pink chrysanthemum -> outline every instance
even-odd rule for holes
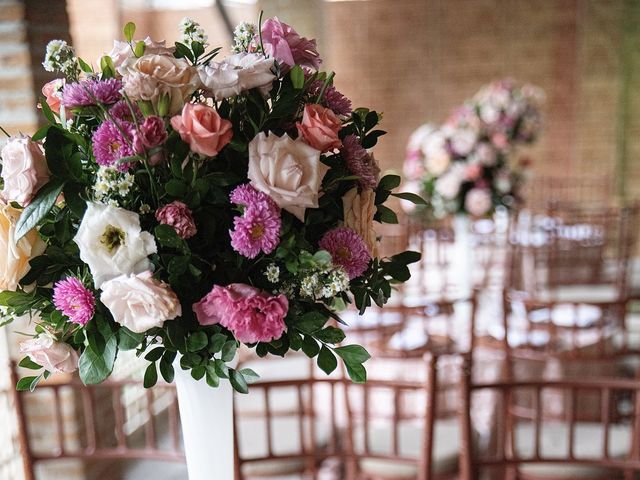
[[[95,298],[92,292],[85,287],[76,277],[69,277],[54,284],[53,293],[53,302],[57,310],[69,318],[71,322],[84,326],[90,321],[95,312]]]
[[[367,270],[371,257],[364,241],[354,230],[344,227],[339,227],[328,231],[322,238],[319,243],[320,248],[327,251],[331,254],[333,264],[344,268],[348,275],[350,280],[361,275]]]
[[[127,122],[121,122],[117,125],[113,122],[109,121],[105,121],[96,129],[93,135],[93,152],[98,164],[104,166],[117,166],[118,170],[125,171],[129,168],[129,164],[125,163],[116,163],[122,158],[135,155],[132,145],[133,129],[132,125]]]
[[[279,208],[273,199],[263,192],[259,191],[249,184],[238,185],[231,193],[230,198],[231,202],[249,208],[259,204],[269,208],[278,215],[279,213]]]
[[[362,146],[357,136],[353,135],[348,135],[343,140],[343,145],[341,149],[342,156],[345,160],[347,167],[352,174],[360,177],[359,182],[363,188],[376,188],[378,177],[380,170],[375,161]]]
[[[352,102],[340,92],[336,89],[334,85],[328,85],[323,94],[322,102],[325,106],[333,111],[337,115],[347,116],[351,114],[352,110]],[[313,97],[318,96],[324,84],[324,80],[315,80],[309,87],[308,93]]]
[[[120,92],[122,88],[122,81],[115,79],[100,80],[91,79],[78,82],[65,84],[62,94],[62,104],[67,108],[72,108],[93,105],[99,103],[109,105],[118,102],[122,97]]]
[[[234,230],[230,231],[231,241],[231,245],[237,252],[246,257],[251,259],[256,257],[261,251],[268,254],[274,251],[278,245],[281,227],[281,219],[278,211],[273,208],[268,202],[260,202],[254,204],[246,209],[243,216],[234,218]]]
[[[158,209],[155,214],[156,219],[162,224],[168,225],[174,228],[179,236],[184,239],[190,238],[197,234],[197,228],[191,211],[185,203],[179,201],[175,201]]]
[[[130,106],[126,101],[122,100],[116,103],[109,109],[109,113],[114,119],[130,123],[134,123],[134,117],[132,114],[132,108],[135,115],[135,120],[140,123],[143,119],[143,115],[139,108],[135,103]]]

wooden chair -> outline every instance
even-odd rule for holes
[[[15,402],[19,423],[19,436],[26,480],[36,480],[36,465],[45,462],[69,459],[86,461],[105,460],[109,461],[134,460],[146,460],[176,462],[186,462],[180,439],[179,416],[175,388],[171,385],[159,384],[152,390],[144,390],[137,380],[110,380],[100,385],[84,386],[77,376],[55,376],[39,384],[35,392],[15,392]],[[45,397],[47,406],[47,425],[38,425],[37,429],[30,427],[27,417],[33,413],[30,408],[30,396]],[[75,405],[73,423],[81,426],[76,442],[69,442],[65,421],[70,403]],[[44,449],[37,446],[36,435],[46,428],[53,430],[53,435],[45,437],[52,447]],[[159,414],[166,417],[168,430],[166,439],[161,439],[157,429],[156,421]],[[125,404],[125,397],[131,398],[134,393],[137,404],[135,410]],[[14,384],[17,377],[15,364],[10,369]],[[39,409],[38,414],[46,413]]]
[[[304,475],[314,479],[318,478],[322,463],[330,459],[338,460],[342,458],[340,427],[340,406],[343,396],[340,391],[344,382],[341,377],[307,378],[302,379],[262,381],[252,384],[248,395],[236,395],[234,420],[235,430],[237,480],[251,478],[279,478],[289,475]]]
[[[615,199],[614,182],[610,175],[561,177],[540,175],[542,176],[535,176],[526,184],[524,196],[526,203],[526,208],[530,210],[545,210],[551,205],[560,203],[564,204],[585,205],[612,205]]]
[[[346,440],[347,472],[345,478],[352,480],[389,480],[410,479],[429,480],[455,478],[458,472],[460,436],[459,422],[455,409],[451,410],[452,402],[439,404],[446,387],[445,382],[438,378],[438,357],[430,354],[423,363],[425,377],[408,380],[390,373],[389,359],[377,359],[388,367],[380,372],[396,378],[380,378],[375,375],[375,367],[369,365],[369,380],[363,384],[347,384],[345,389],[348,421]],[[405,375],[416,375],[416,364],[408,365],[404,359],[395,361],[405,365]],[[450,387],[454,382],[446,384]]]
[[[462,386],[463,446],[461,480],[485,478],[512,480],[565,479],[588,479],[611,480],[618,478],[631,480],[640,469],[640,382],[636,379],[598,379],[524,380],[510,379],[492,382],[472,382],[468,366],[464,370]],[[490,448],[482,447],[472,434],[474,405],[477,396],[488,393],[495,397],[496,437]],[[577,400],[586,393],[595,396],[600,402],[600,417],[586,421],[579,418]],[[549,411],[548,394],[562,395],[569,408],[561,413]],[[513,397],[528,394],[532,408],[524,412],[514,408]],[[629,399],[626,403],[617,402],[622,397]]]

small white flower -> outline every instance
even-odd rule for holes
[[[234,43],[232,47],[232,52],[235,53],[248,52],[251,44],[257,33],[257,27],[255,24],[247,22],[239,23],[234,30]]]
[[[270,283],[277,283],[279,279],[280,271],[279,267],[275,264],[271,264],[266,268],[265,275]]]
[[[150,213],[151,209],[151,207],[147,204],[142,204],[139,209],[140,214],[146,214]]]
[[[66,75],[75,76],[78,71],[78,64],[73,47],[69,46],[65,40],[53,40],[48,43],[46,48],[45,59],[42,65],[46,71],[53,72],[59,72]]]
[[[206,47],[208,38],[203,29],[197,22],[188,17],[184,17],[178,26],[181,34],[180,42],[190,47],[193,42],[198,42]]]

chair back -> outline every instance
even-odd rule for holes
[[[611,205],[615,196],[613,179],[610,175],[561,177],[541,175],[534,177],[525,184],[524,198],[528,209],[545,209],[551,205],[558,203],[580,205]]]

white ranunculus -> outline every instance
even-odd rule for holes
[[[77,370],[79,357],[76,351],[71,348],[68,344],[59,342],[48,336],[44,335],[39,336],[20,343],[20,353],[27,356],[34,362],[52,373],[71,373]]]
[[[276,77],[272,71],[275,62],[274,58],[266,58],[260,54],[242,52],[228,57],[220,62],[213,63],[208,66],[203,66],[199,68],[200,79],[205,89],[211,92],[217,101],[237,95],[244,91],[255,88],[270,88],[273,81]]]
[[[460,163],[456,163],[444,174],[435,182],[435,189],[439,195],[448,200],[454,199],[458,195],[462,183],[464,179],[464,166]]]
[[[166,283],[154,279],[150,270],[135,275],[124,275],[105,282],[102,286],[101,302],[108,308],[116,322],[137,333],[143,333],[154,327],[161,327],[165,321],[174,319],[182,314],[181,305],[177,296]]]
[[[45,157],[39,145],[28,137],[22,136],[10,139],[2,149],[0,155],[2,159],[2,178],[4,182],[2,193],[3,198],[10,202],[14,201],[23,206],[27,205],[36,193],[38,189],[48,182],[50,176]]]
[[[321,152],[308,145],[300,139],[294,140],[287,135],[279,137],[274,134],[268,136],[261,132],[249,143],[249,158],[248,177],[255,188],[269,195],[279,207],[291,213],[303,222],[306,208],[318,208],[318,200],[321,183],[329,167],[320,162]]]
[[[140,223],[138,214],[124,209],[99,203],[88,202],[86,211],[74,240],[80,249],[80,257],[89,267],[94,278],[94,283],[97,289],[106,281],[124,274],[139,273],[153,268],[148,255],[155,253],[157,248],[154,238],[150,233],[141,231]]]

